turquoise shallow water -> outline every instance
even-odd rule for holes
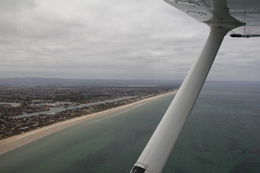
[[[59,173],[63,172],[68,173],[76,172],[97,173],[116,173],[129,172],[136,161],[170,103],[173,96],[169,96],[149,103],[127,112],[120,112],[86,122],[66,129],[48,136],[7,153],[0,155],[0,173],[12,172],[39,173],[48,172]],[[203,89],[199,98],[177,143],[177,147],[173,151],[163,173],[199,173],[203,172],[240,173],[260,173],[260,137],[259,133],[260,127],[260,84],[254,83],[227,83],[216,82],[212,83],[207,83]]]

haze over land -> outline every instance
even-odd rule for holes
[[[74,85],[95,86],[109,86],[113,85],[117,86],[124,85],[122,86],[135,85],[170,85],[174,87],[179,87],[182,81],[178,80],[127,80],[107,79],[72,79],[52,78],[38,78],[26,77],[24,78],[0,78],[0,86],[3,85],[22,85],[31,86],[36,85],[34,86],[47,85]]]
[[[1,56],[0,77],[42,77],[86,79],[183,79],[191,65],[199,55],[208,35],[209,31],[207,26],[198,22],[161,0],[109,0],[78,0],[74,1],[66,0],[59,1],[43,0],[22,0],[16,1],[0,0],[0,52]],[[259,81],[260,68],[259,51],[260,38],[244,39],[233,39],[227,36],[224,41],[209,76],[209,80],[244,80]]]

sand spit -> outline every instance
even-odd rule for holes
[[[155,100],[166,96],[170,94],[176,94],[177,90],[170,93],[168,93],[141,100],[133,103],[114,108],[96,113],[90,114],[84,116],[78,117],[61,122],[60,122],[47,126],[21,134],[4,139],[0,141],[0,154],[2,154],[6,152],[22,146],[26,144],[41,138],[48,135],[66,128],[83,122],[92,119],[116,112],[125,110],[126,109],[130,110],[138,107],[153,100]]]

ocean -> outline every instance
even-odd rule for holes
[[[171,95],[166,97],[150,102],[139,107],[119,112],[81,123],[81,124],[68,128],[47,136],[16,149],[0,155],[0,173],[14,173],[18,172],[27,173],[82,173],[116,173],[129,172],[139,156],[159,122],[171,101],[174,95]],[[204,86],[191,114],[169,159],[163,173],[247,173],[260,173],[260,83],[252,82],[207,82]]]

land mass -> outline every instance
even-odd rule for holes
[[[43,136],[53,131],[52,126],[56,130],[62,129],[68,125],[74,124],[83,120],[102,115],[104,110],[113,110],[112,108],[120,107],[121,110],[123,105],[130,105],[134,103],[139,105],[143,103],[138,101],[156,96],[173,92],[179,87],[179,83],[177,81],[175,84],[170,81],[128,80],[102,80],[60,79],[38,78],[0,78],[0,146],[1,150],[6,151],[6,147],[14,148],[28,142],[28,139],[33,140],[37,139],[39,135],[35,132],[39,131]],[[37,134],[37,138],[32,135],[23,142],[24,138],[23,137],[17,142],[15,144],[9,143],[8,146],[4,144],[6,140],[13,140],[12,136],[19,137],[28,135],[28,132],[32,132],[32,134]],[[71,122],[67,120],[72,120]]]
[[[140,106],[152,100],[158,99],[159,98],[164,97],[170,94],[176,94],[177,90],[174,91],[169,93],[166,93],[152,97],[140,100],[133,103],[132,103],[118,107],[96,113],[91,114],[82,116],[68,120],[50,125],[28,132],[4,139],[0,141],[0,154],[4,153],[11,150],[36,140],[45,136],[63,129],[83,122],[91,119],[103,116],[120,111],[128,111],[135,108]]]
[[[135,84],[124,83],[122,80],[120,84],[116,84],[111,81],[111,83],[96,85],[86,85],[88,84],[80,85],[69,84],[59,85],[41,85],[36,82],[34,85],[0,85],[0,139],[2,139],[19,134],[20,134],[52,124],[84,115],[93,113],[128,104],[140,100],[165,93],[171,92],[177,88],[175,84],[175,86],[167,84],[146,84],[146,82],[137,84],[133,82]],[[54,108],[60,111],[47,111]],[[19,106],[14,106],[15,104]]]

